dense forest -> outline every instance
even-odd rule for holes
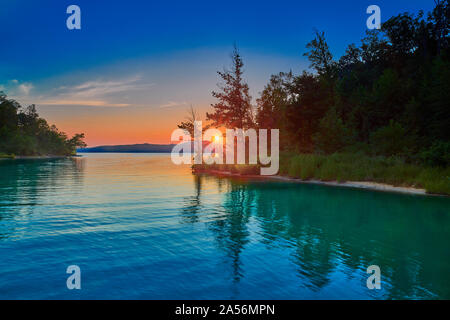
[[[381,25],[381,29],[367,31],[359,46],[350,44],[341,58],[337,59],[333,57],[323,32],[316,31],[314,39],[306,45],[306,56],[310,62],[311,71],[295,74],[291,71],[273,75],[253,106],[248,86],[243,77],[243,59],[235,46],[232,56],[232,67],[218,73],[222,81],[219,85],[219,90],[211,93],[218,101],[212,105],[212,112],[207,112],[208,127],[278,129],[280,134],[280,174],[304,180],[315,179],[326,181],[368,181],[408,187],[423,188],[429,193],[450,194],[450,57],[449,44],[450,10],[448,0],[435,0],[436,7],[426,15],[421,11],[417,14],[403,13],[389,19]],[[242,174],[257,174],[259,165],[212,164],[207,168],[203,165],[194,165],[193,170],[199,172],[212,169]],[[178,127],[192,132],[193,122],[199,116],[191,109],[189,118]]]
[[[382,24],[381,30],[369,31],[360,46],[349,45],[344,55],[338,60],[333,59],[323,32],[316,32],[316,38],[306,45],[308,50],[305,54],[316,72],[312,74],[307,72],[296,76],[291,73],[281,73],[272,77],[258,101],[257,125],[261,127],[275,127],[280,129],[284,146],[291,146],[302,152],[318,152],[328,154],[343,150],[363,150],[368,153],[389,156],[398,155],[413,161],[425,161],[432,165],[450,165],[450,76],[449,43],[450,9],[447,1],[443,1],[425,18],[422,11],[417,15],[403,13],[391,18]]]
[[[450,162],[450,60],[449,41],[450,11],[448,0],[438,2],[434,10],[426,15],[421,11],[417,15],[403,13],[393,17],[383,23],[381,29],[368,31],[360,46],[351,43],[342,57],[335,59],[329,49],[324,32],[316,31],[314,39],[307,44],[305,56],[309,59],[313,71],[296,75],[291,72],[282,72],[272,76],[257,100],[256,108],[252,107],[248,86],[243,79],[243,61],[236,48],[232,54],[233,66],[231,70],[218,73],[223,81],[218,92],[212,94],[219,101],[213,106],[213,113],[207,113],[207,118],[215,126],[246,128],[280,128],[280,146],[285,150],[301,153],[328,155],[338,152],[363,153],[370,156],[402,157],[408,162],[425,164],[433,166],[448,166]]]
[[[0,91],[0,154],[14,156],[12,155],[29,156],[45,156],[49,155],[56,156],[63,156],[76,154],[76,147],[84,147],[87,145],[83,142],[84,134],[75,134],[72,138],[68,138],[65,133],[59,131],[54,125],[50,126],[45,119],[39,117],[36,111],[35,105],[31,105],[24,109],[17,101],[8,98]]]

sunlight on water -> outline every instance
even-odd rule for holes
[[[293,183],[239,181],[209,176],[194,176],[188,166],[174,166],[168,154],[85,154],[82,158],[58,160],[0,160],[0,299],[49,299],[269,299],[359,299],[450,298],[450,219],[448,198],[405,195]],[[80,266],[82,274],[82,290],[66,289],[66,267],[73,264]],[[369,290],[366,286],[366,268],[373,263],[381,267],[381,290]]]

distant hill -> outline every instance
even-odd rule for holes
[[[83,148],[77,149],[77,152],[86,153],[147,153],[170,153],[175,145],[176,144],[153,144],[143,143],[145,144],[121,145],[117,145],[99,146],[88,148]],[[210,143],[203,141],[203,147]],[[192,143],[191,148],[193,152],[194,148]]]
[[[174,144],[150,144],[146,143],[144,144],[122,145],[116,145],[100,146],[88,148],[83,148],[77,149],[77,152],[84,152],[88,153],[91,152],[104,153],[108,152],[121,153],[169,153],[172,151]]]

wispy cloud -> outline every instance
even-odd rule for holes
[[[43,101],[38,103],[38,104],[45,105],[73,105],[86,106],[107,107],[126,107],[131,105],[129,104],[124,104],[110,103],[106,101],[98,100],[54,100],[52,101]]]
[[[168,102],[159,106],[159,108],[166,108],[182,106],[186,106],[188,103],[184,101],[180,102],[172,101],[168,101]]]
[[[153,83],[141,83],[142,78],[139,75],[119,80],[96,80],[84,82],[73,86],[61,86],[53,93],[51,98],[41,99],[40,104],[45,105],[74,105],[104,107],[125,107],[131,105],[128,103],[123,103],[111,102],[112,96],[121,93],[146,89],[153,86]]]
[[[34,87],[31,83],[24,83],[19,85],[18,84],[18,88],[20,92],[26,96],[28,96],[30,92]]]
[[[155,84],[145,84],[139,83],[141,76],[135,76],[130,78],[120,80],[108,81],[104,81],[100,80],[84,82],[84,83],[71,87],[63,87],[64,90],[69,91],[62,94],[73,96],[71,97],[103,97],[109,94],[115,93],[126,92],[133,90],[138,90],[150,87]]]
[[[126,107],[132,104],[124,101],[124,93],[141,90],[147,90],[155,84],[151,83],[145,83],[139,75],[128,77],[129,78],[110,80],[97,79],[84,82],[78,84],[61,86],[50,91],[44,94],[34,96],[30,96],[30,93],[34,87],[32,83],[22,83],[16,79],[8,81],[8,86],[0,86],[0,90],[2,88],[9,91],[9,94],[14,98],[21,101],[29,101],[38,105],[42,105],[57,106],[57,105],[66,106],[70,105],[79,106],[110,107]]]
[[[0,84],[0,91],[7,91],[11,94],[17,96],[25,96],[25,97],[29,96],[30,92],[34,87],[35,86],[31,83],[27,82],[20,82],[17,79],[7,80],[6,84]]]

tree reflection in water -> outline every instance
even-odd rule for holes
[[[32,159],[0,160],[0,167],[2,174],[0,177],[0,221],[4,219],[16,219],[28,215],[33,214],[34,209],[46,195],[51,195],[56,189],[65,189],[72,195],[78,194],[83,181],[84,159],[80,158],[68,158],[66,159]],[[0,240],[14,233],[14,230],[1,229],[0,236]]]
[[[194,175],[196,195],[186,200],[183,214],[192,223],[200,222],[201,207],[206,198],[202,194],[204,179],[215,180],[223,198],[220,208],[207,213],[217,215],[216,219],[208,219],[207,226],[213,233],[218,246],[230,260],[234,283],[246,276],[241,257],[250,241],[257,241],[252,237],[257,234],[258,240],[268,248],[285,247],[290,253],[290,261],[296,265],[299,283],[314,291],[318,291],[337,279],[350,280],[358,276],[366,280],[366,268],[372,264],[381,265],[384,288],[384,298],[405,298],[419,296],[432,296],[450,297],[450,277],[447,272],[450,268],[450,244],[448,240],[450,221],[447,198],[416,196],[304,184],[246,181],[200,175]],[[269,266],[272,261],[265,261]]]

